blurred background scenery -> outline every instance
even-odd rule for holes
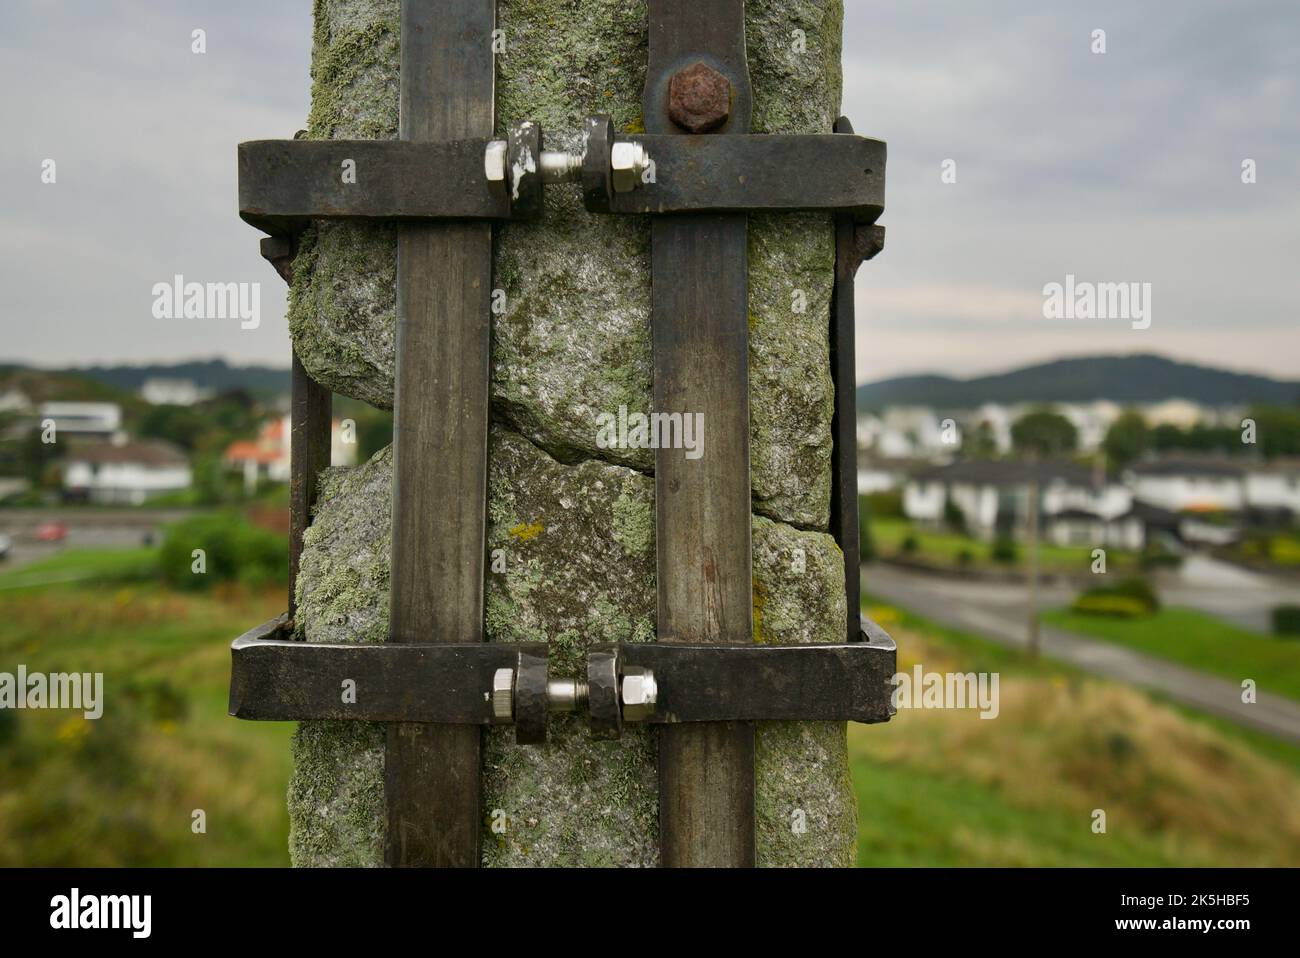
[[[849,0],[845,28],[845,111],[858,129],[891,145],[887,249],[858,274],[858,470],[865,611],[898,640],[900,671],[1000,673],[1000,713],[904,708],[887,726],[849,727],[862,865],[1300,865],[1300,349],[1294,269],[1300,157],[1296,9],[1263,1],[1237,13],[1207,2],[1160,8],[1156,31],[1149,4],[1099,3],[1085,12],[1011,3],[994,19],[953,1],[900,5]],[[234,143],[293,134],[307,112],[310,3],[204,3],[134,18],[128,4],[14,4],[0,15],[0,82],[17,94],[1,101],[0,264],[5,335],[0,344],[0,670],[103,672],[114,707],[92,723],[71,712],[0,710],[0,865],[286,865],[290,724],[238,722],[225,716],[230,639],[285,609],[289,381],[282,287],[235,214]],[[260,281],[264,316],[259,327],[154,318],[150,288],[180,272],[195,280]],[[1044,319],[1042,287],[1066,277],[1154,284],[1152,323]],[[333,465],[357,464],[390,442],[391,415],[336,395]],[[59,157],[59,186],[40,184],[41,158]],[[205,544],[207,575],[189,574],[193,543]],[[192,840],[190,810],[207,812],[205,841]],[[208,53],[189,52],[194,26],[207,29]],[[1107,29],[1108,52],[1091,51],[1093,29]],[[1090,828],[1095,808],[1107,811],[1105,835]],[[1245,158],[1258,164],[1258,181],[1242,180]]]

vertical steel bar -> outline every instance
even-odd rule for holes
[[[860,638],[861,594],[859,504],[857,484],[856,409],[856,358],[854,293],[855,277],[860,260],[855,250],[855,225],[851,215],[840,214],[835,217],[836,260],[830,335],[831,366],[834,385],[832,488],[830,527],[844,556],[847,630],[846,641],[853,642]],[[850,134],[854,131],[846,117],[840,117],[834,128],[835,133]]]
[[[703,421],[703,456],[688,459],[686,448],[656,448],[658,627],[661,642],[752,643],[752,608],[748,385],[748,326],[747,217],[730,214],[655,217],[652,229],[652,309],[655,411]],[[751,723],[723,722],[661,728],[659,743],[661,861],[666,867],[751,866],[755,863],[754,782],[754,735]],[[745,62],[743,0],[721,0],[704,4],[674,0],[651,0],[649,14],[650,48],[644,108],[647,133],[681,133],[666,116],[665,97],[672,72],[702,57],[730,79],[732,112],[722,133],[746,133],[750,117],[750,86]]]
[[[486,223],[402,224],[398,244],[397,384],[394,428],[395,470],[391,585],[390,641],[482,642],[489,384],[491,225]],[[480,860],[481,733],[477,726],[402,723],[388,726],[385,773],[388,812],[387,861],[396,866],[478,867]],[[495,0],[402,0],[400,131],[402,139],[421,141],[490,136],[494,127],[492,32],[495,26]]]
[[[330,464],[332,393],[310,377],[294,350],[292,357],[290,429],[290,506],[288,607],[290,620],[296,615],[296,583],[300,567],[304,533],[311,520],[311,512],[316,500],[319,473]]]

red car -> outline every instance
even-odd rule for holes
[[[68,531],[67,526],[60,522],[50,522],[42,524],[35,529],[35,537],[38,541],[47,542],[59,542],[66,538]]]

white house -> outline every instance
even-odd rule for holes
[[[200,388],[193,380],[174,378],[150,378],[145,381],[140,390],[141,397],[147,402],[153,405],[177,405],[188,406],[209,398],[213,395],[213,390]]]
[[[931,465],[930,461],[915,459],[888,459],[859,454],[858,458],[857,487],[859,495],[866,495],[877,492],[888,491],[902,487],[912,473]]]
[[[1188,429],[1202,421],[1211,421],[1214,416],[1213,411],[1204,406],[1186,399],[1175,398],[1147,405],[1141,411],[1148,426],[1172,425],[1182,429]]]
[[[1146,524],[1141,516],[1132,510],[1110,519],[1104,519],[1099,515],[1080,509],[1068,509],[1045,517],[1045,538],[1057,546],[1081,546],[1124,549],[1138,551],[1144,547],[1147,536]]]
[[[65,459],[63,469],[63,488],[66,496],[100,503],[138,505],[158,496],[188,489],[193,481],[188,459],[179,448],[159,440],[131,440],[119,433],[110,440],[76,445]]]
[[[1069,420],[1076,430],[1078,450],[1089,454],[1098,449],[1110,427],[1122,412],[1120,406],[1108,400],[1097,400],[1087,403],[1056,403],[1052,408]]]
[[[1001,531],[1022,531],[1026,522],[1031,484],[1036,478],[1039,490],[1039,512],[1046,529],[1052,517],[1084,519],[1090,523],[1134,525],[1130,520],[1119,521],[1134,509],[1131,490],[1071,463],[968,460],[924,469],[914,474],[904,486],[903,511],[909,518],[922,523],[942,523],[949,501],[961,512],[968,532],[980,538],[990,538]],[[1134,539],[1130,530],[1105,533],[1123,538],[1126,543]],[[1076,533],[1062,526],[1061,536],[1072,536]]]
[[[987,424],[998,454],[1005,454],[1010,451],[1012,443],[1011,436],[1011,426],[1016,417],[1012,408],[998,403],[985,403],[963,419],[966,430],[973,432],[983,423]]]
[[[1265,463],[1249,463],[1244,468],[1244,479],[1245,497],[1248,508],[1263,510],[1285,510],[1293,516],[1300,516],[1300,460],[1284,459]]]
[[[0,413],[11,413],[26,414],[32,410],[33,405],[29,397],[22,390],[12,387],[0,393]]]
[[[286,414],[264,423],[256,440],[237,440],[224,451],[223,458],[229,470],[242,472],[246,491],[253,492],[262,479],[278,482],[288,482],[291,474],[291,416]],[[355,428],[344,429],[339,419],[331,423],[331,466],[355,465],[357,451]]]
[[[1244,472],[1240,465],[1223,459],[1166,458],[1137,464],[1126,473],[1126,479],[1137,499],[1173,512],[1239,512],[1246,507],[1246,488]]]
[[[917,456],[951,455],[960,447],[961,431],[954,420],[947,429],[945,423],[931,408],[919,406],[897,406],[886,408],[879,417],[865,416],[859,420],[858,443],[880,458],[903,458]]]
[[[120,406],[116,403],[100,402],[75,402],[49,401],[41,404],[39,411],[40,420],[54,420],[57,435],[111,437],[121,429],[122,415]]]

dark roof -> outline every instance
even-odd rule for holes
[[[1139,475],[1158,476],[1184,476],[1238,478],[1243,476],[1243,465],[1220,458],[1176,458],[1170,457],[1139,463],[1133,466],[1133,472]]]
[[[160,440],[149,439],[145,440],[129,440],[123,443],[115,443],[110,441],[80,444],[68,453],[69,461],[80,461],[98,465],[114,463],[135,463],[148,466],[184,465],[189,461],[183,451],[173,444]]]
[[[1034,463],[1016,460],[964,460],[941,466],[935,466],[918,471],[912,478],[923,481],[957,482],[992,485],[1004,485],[1021,484],[1036,478],[1043,483],[1059,481],[1075,486],[1085,487],[1094,485],[1091,471],[1069,462],[1049,461]]]
[[[1176,526],[1182,517],[1177,513],[1140,500],[1134,499],[1129,510],[1118,518],[1132,516],[1145,522],[1160,523]]]
[[[1078,519],[1094,521],[1101,521],[1101,517],[1097,514],[1091,511],[1077,508],[1069,508],[1047,515],[1046,518],[1049,522]]]
[[[910,474],[929,467],[933,464],[932,460],[920,457],[880,457],[864,452],[858,455],[858,469],[866,469],[893,472],[901,472]]]

